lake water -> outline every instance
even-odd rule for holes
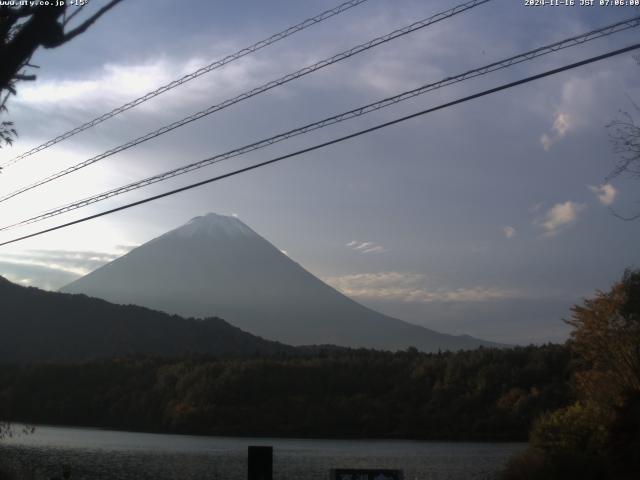
[[[328,480],[330,468],[375,468],[404,469],[406,480],[461,480],[493,478],[509,458],[527,447],[522,443],[472,443],[426,442],[395,440],[332,440],[216,437],[139,433],[80,428],[39,426],[33,434],[16,436],[0,442],[0,463],[7,465],[20,473],[20,478],[38,480],[60,475],[62,464],[70,465],[73,480],[117,479],[122,480],[170,480],[238,480],[247,478],[246,467],[247,445],[270,445],[274,447],[274,478],[278,480]]]

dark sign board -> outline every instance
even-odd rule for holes
[[[331,472],[331,480],[404,480],[403,470],[374,469],[333,469]]]
[[[272,480],[273,476],[273,447],[269,446],[248,446],[248,480]]]

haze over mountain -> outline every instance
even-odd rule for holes
[[[292,347],[258,338],[239,329],[218,318],[197,319],[186,319],[145,308],[131,305],[114,305],[103,300],[80,295],[71,295],[16,285],[0,276],[0,302],[2,306],[0,317],[0,363],[9,362],[76,361],[134,355],[182,356],[188,354],[200,354],[244,356],[249,355],[282,353],[293,354],[296,350]]]
[[[210,213],[193,219],[186,224],[150,241],[63,288],[63,292],[82,293],[122,304],[135,304],[189,317],[219,317],[242,329],[262,337],[294,345],[323,344],[396,350],[414,346],[425,351],[469,349],[494,344],[467,336],[446,335],[378,313],[350,299],[318,279],[284,254],[237,218]]]

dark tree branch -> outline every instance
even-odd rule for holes
[[[64,11],[63,7],[48,7],[39,7],[34,13],[18,30],[10,41],[0,48],[0,57],[4,59],[0,66],[0,89],[6,88],[25,63],[27,63],[37,48],[63,36],[62,26],[58,23],[58,19]]]
[[[609,138],[613,148],[613,152],[619,155],[619,159],[617,163],[605,180],[609,181],[614,178],[624,174],[637,175],[637,169],[640,165],[640,127],[633,115],[626,111],[620,111],[620,117],[605,126],[609,131]],[[640,107],[630,97],[630,101],[635,111],[640,113]]]
[[[37,79],[36,75],[32,74],[17,74],[13,77],[17,80],[26,81],[33,81]]]
[[[84,5],[77,8],[71,15],[67,16],[68,5],[64,4],[58,5],[27,5],[16,7],[5,5],[0,5],[0,112],[6,112],[6,105],[8,97],[16,94],[16,82],[23,81],[32,81],[36,79],[36,75],[29,73],[28,68],[39,68],[29,63],[32,56],[39,47],[54,48],[64,44],[83,33],[103,15],[123,0],[110,0],[105,5],[75,28],[65,33],[65,28],[83,9]],[[0,148],[3,142],[10,145],[13,136],[17,135],[11,124],[6,122],[0,122]]]
[[[3,7],[3,11],[0,11],[0,15],[8,17],[14,21],[20,18],[26,17],[31,15],[35,12],[37,7],[33,6],[24,5],[17,8],[11,8],[7,6]]]
[[[64,34],[60,42],[61,43],[44,46],[47,48],[50,48],[58,46],[69,41],[74,38],[74,37],[83,33],[105,13],[122,1],[123,0],[111,0],[108,4],[104,6],[100,9],[93,15],[86,20],[80,25],[74,29]]]

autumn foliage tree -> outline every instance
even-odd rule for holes
[[[587,363],[587,369],[577,375],[578,387],[583,397],[588,399],[599,408],[597,413],[607,421],[607,434],[604,451],[609,478],[618,479],[635,479],[640,477],[640,270],[625,272],[622,280],[606,293],[600,293],[581,309],[576,309],[570,322],[574,327],[574,348]]]
[[[640,270],[627,270],[621,279],[607,292],[597,292],[595,296],[572,308],[571,318],[565,322],[573,327],[569,344],[577,363],[574,376],[575,403],[542,416],[535,423],[530,436],[531,449],[511,463],[504,477],[508,480],[541,478],[554,479],[574,478],[589,479],[640,479]]]
[[[572,307],[572,317],[566,322],[573,327],[572,335],[572,348],[584,364],[584,369],[576,374],[577,387],[583,398],[588,398],[605,406],[619,407],[631,393],[640,391],[640,270],[632,271],[628,269],[620,282],[616,283],[609,292],[598,292],[594,298],[585,300],[584,305]]]

